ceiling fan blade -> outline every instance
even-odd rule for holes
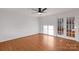
[[[40,12],[44,12],[47,8],[45,8]]]

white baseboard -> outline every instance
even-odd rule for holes
[[[16,35],[18,34],[13,35],[15,34],[11,35],[8,35],[4,36],[4,34],[1,38],[0,36],[0,42],[8,41],[9,40],[13,40],[19,38],[28,36],[37,34],[39,33],[34,33],[30,34],[27,35],[27,34],[22,35],[24,34]]]

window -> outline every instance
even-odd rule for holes
[[[54,26],[52,25],[44,25],[43,28],[43,33],[45,34],[54,35]]]

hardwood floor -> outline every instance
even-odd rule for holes
[[[34,35],[26,37],[20,38],[13,40],[2,42],[0,42],[0,51],[79,51],[79,42],[78,42],[71,40],[57,37],[53,37],[48,35],[41,34],[38,34]]]

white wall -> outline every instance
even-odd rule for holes
[[[33,16],[32,17],[30,13],[29,15],[29,10],[25,9],[26,8],[22,9],[16,9],[18,8],[9,9],[2,9],[1,7],[0,12],[0,41],[5,41],[17,38],[27,36],[34,34],[36,34],[40,32],[41,33],[43,33],[43,26],[46,25],[52,26],[50,25],[54,26],[53,32],[54,30],[54,36],[58,36],[57,33],[57,29],[56,31],[57,25],[57,18],[62,17],[66,18],[68,16],[76,16],[77,18],[77,22],[76,20],[77,25],[79,25],[78,21],[79,22],[78,18],[79,19],[78,15],[79,17],[79,9],[74,10],[70,11],[57,14],[53,15],[46,16],[37,18],[38,17]],[[77,38],[79,38],[78,35]]]
[[[57,33],[57,28],[56,30],[57,26],[57,18],[63,17],[65,21],[66,17],[68,17],[73,16],[71,17],[75,16],[76,18],[76,22],[74,23],[78,24],[76,26],[78,30],[79,28],[78,29],[79,25],[79,9],[74,9],[76,10],[66,11],[68,12],[59,13],[54,15],[50,15],[38,18],[40,19],[39,23],[40,21],[40,31],[42,34],[44,29],[43,28],[44,25],[53,25],[55,29],[52,31],[55,31],[53,36],[57,36],[65,38],[70,38],[65,36],[67,35],[63,35],[59,36]],[[78,34],[77,36],[75,39],[79,40],[79,35]],[[79,31],[76,31],[77,34],[79,33]],[[65,24],[64,26],[66,26]],[[66,32],[65,31],[65,33],[66,33]],[[72,38],[71,37],[71,39],[72,39]],[[73,39],[74,39],[74,38],[73,37]]]
[[[53,32],[54,30],[54,35],[56,35],[56,28],[57,24],[56,19],[54,16],[50,15],[51,16],[47,16],[45,17],[39,18],[40,28],[40,33],[43,33],[44,29],[44,26],[48,25],[49,26],[53,26],[54,27]],[[44,34],[46,34],[45,32]],[[52,33],[52,35],[53,35],[53,34]]]
[[[25,9],[17,9],[13,8],[15,9],[0,9],[0,41],[7,41],[8,40],[17,38],[26,36],[34,34],[37,34],[39,32],[38,27],[38,22],[37,18],[30,15],[28,15],[28,10],[27,13]]]

